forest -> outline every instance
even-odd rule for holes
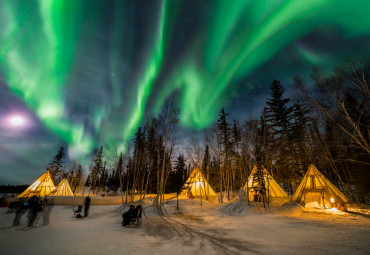
[[[159,115],[146,120],[145,124],[138,128],[125,153],[120,153],[117,144],[107,144],[97,149],[92,158],[88,176],[84,171],[80,163],[75,160],[67,170],[64,148],[60,148],[53,161],[47,165],[56,184],[62,177],[67,177],[74,193],[89,186],[89,192],[117,195],[121,194],[126,202],[132,201],[135,194],[157,194],[159,206],[163,201],[163,194],[180,191],[187,177],[194,167],[198,167],[218,194],[219,203],[236,197],[239,189],[244,186],[251,171],[255,165],[264,167],[290,196],[294,193],[307,170],[309,165],[313,164],[336,186],[351,200],[362,203],[370,204],[370,166],[370,125],[369,104],[370,94],[369,85],[370,65],[359,66],[353,63],[346,63],[327,74],[322,74],[319,70],[314,70],[309,81],[305,82],[300,76],[294,77],[294,85],[288,96],[282,83],[274,79],[269,86],[269,93],[263,109],[259,116],[249,116],[247,111],[244,120],[232,119],[226,109],[220,109],[215,125],[205,130],[199,136],[187,138],[188,144],[181,146],[188,148],[180,154],[178,148],[179,117],[181,113],[173,100],[167,101]]]

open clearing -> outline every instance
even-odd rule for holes
[[[257,210],[245,203],[235,202],[220,204],[196,200],[180,200],[180,211],[176,211],[176,201],[169,201],[165,207],[167,214],[161,217],[155,214],[150,199],[143,204],[144,210],[142,225],[126,227],[120,226],[122,206],[115,205],[97,206],[91,206],[89,218],[73,218],[72,206],[54,206],[51,212],[49,225],[42,226],[42,216],[37,227],[30,229],[26,228],[26,214],[21,221],[21,226],[11,227],[14,214],[5,214],[6,208],[0,208],[1,217],[0,224],[0,248],[2,254],[153,254],[193,254],[197,253],[208,254],[370,254],[370,219],[366,214],[354,213],[332,212],[328,210],[307,210],[301,207],[291,204],[266,210]]]

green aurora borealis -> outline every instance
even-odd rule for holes
[[[338,58],[322,55],[296,42],[313,33],[326,34],[337,33],[346,40],[370,36],[370,1],[358,0],[289,0],[265,0],[159,1],[35,0],[29,1],[1,0],[0,17],[0,72],[9,88],[26,103],[47,128],[69,144],[70,155],[87,155],[98,146],[113,141],[118,141],[125,146],[145,117],[159,112],[165,100],[175,93],[179,98],[179,105],[182,113],[181,124],[188,128],[200,130],[213,124],[222,104],[253,75],[262,75],[270,72],[264,68],[284,50],[293,49],[302,63],[324,67],[335,65]],[[334,44],[333,49],[335,56],[346,51]],[[254,87],[250,85],[247,91],[253,91]]]

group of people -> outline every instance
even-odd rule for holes
[[[34,196],[29,199],[21,198],[17,203],[15,211],[15,217],[13,221],[13,226],[19,226],[22,216],[28,212],[27,227],[34,227],[38,222],[41,217],[42,212],[43,225],[49,225],[49,216],[50,210],[49,201],[46,195],[43,199],[42,198]],[[130,209],[122,214],[122,226],[126,226],[133,222],[140,223],[142,209],[141,205],[133,206],[135,205],[130,205]],[[84,210],[84,217],[87,217],[89,212],[91,198],[89,196],[85,199],[83,208]]]
[[[20,200],[17,207],[15,211],[15,217],[13,221],[13,226],[18,226],[20,225],[20,221],[23,215],[28,211],[28,216],[27,227],[33,227],[35,223],[36,218],[37,220],[36,225],[37,223],[39,218],[38,216],[42,211],[43,225],[48,225],[49,223],[49,212],[50,214],[49,201],[47,197],[46,197],[41,200],[41,198],[36,196],[32,196],[29,200],[21,199]]]

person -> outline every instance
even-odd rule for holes
[[[41,205],[39,197],[34,196],[30,199],[29,204],[30,208],[28,222],[28,227],[33,227],[33,224],[37,216],[38,212],[42,211],[42,205]]]
[[[49,201],[46,195],[45,197],[42,201],[43,211],[43,225],[46,226],[49,224]]]
[[[87,217],[88,215],[90,204],[91,199],[88,195],[85,200],[84,207],[84,217]]]
[[[13,221],[13,226],[19,226],[20,224],[21,217],[22,217],[27,209],[28,204],[22,197],[19,202],[18,206],[15,212],[15,217]]]
[[[122,214],[123,222],[122,221],[122,226],[126,226],[129,225],[130,221],[132,218],[136,218],[137,214],[137,210],[136,210],[134,205],[130,205],[130,207],[128,211]]]

